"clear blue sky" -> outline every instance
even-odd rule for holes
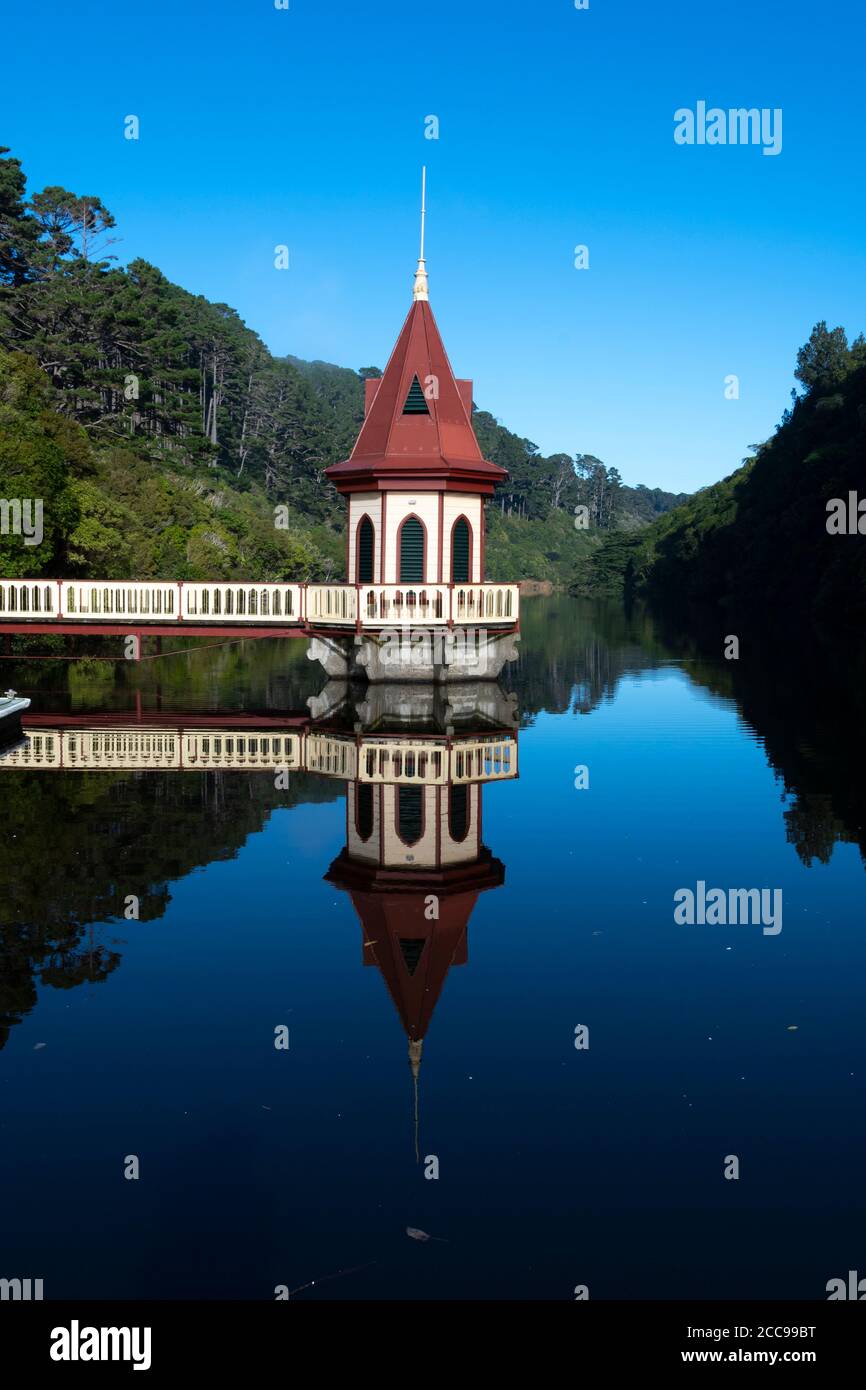
[[[796,350],[820,317],[855,334],[866,327],[863,59],[866,31],[861,0],[663,0],[595,0],[578,12],[572,0],[292,1],[285,12],[268,0],[164,0],[135,4],[48,1],[6,14],[0,137],[24,163],[32,192],[51,182],[101,197],[117,218],[121,260],[144,256],[186,288],[232,305],[273,350],[349,366],[384,365],[408,306],[416,252],[419,166],[429,168],[428,263],[432,301],[455,371],[474,378],[476,402],[546,451],[590,452],[619,467],[626,481],[692,490],[732,471],[751,444],[769,435],[788,401]],[[672,113],[701,100],[711,106],[783,109],[783,149],[775,158],[754,147],[677,147]],[[273,247],[290,246],[291,270],[273,269]],[[123,118],[140,116],[141,140],[123,139]],[[575,271],[573,248],[590,246],[590,270]],[[724,399],[726,375],[740,376],[740,400]],[[440,140],[424,139],[424,117],[439,116]]]

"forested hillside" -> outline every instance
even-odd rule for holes
[[[40,546],[23,547],[18,536],[0,536],[0,566],[7,574],[108,572],[119,577],[311,579],[341,575],[343,506],[322,470],[350,452],[362,418],[364,377],[380,374],[374,366],[355,371],[325,363],[274,357],[231,307],[188,293],[142,258],[122,268],[114,258],[115,219],[99,198],[52,186],[28,197],[22,165],[0,146],[0,497],[43,498],[45,535]],[[618,473],[590,454],[542,456],[534,443],[507,430],[489,413],[474,409],[474,424],[485,455],[509,469],[510,479],[490,506],[495,515],[487,556],[492,576],[568,580],[578,555],[593,548],[606,531],[642,527],[682,498],[644,487],[625,488]],[[575,506],[585,506],[590,530],[581,534],[572,523]]]
[[[276,360],[227,305],[214,305],[170,283],[156,268],[139,259],[120,270],[109,259],[115,220],[99,200],[53,186],[27,199],[19,161],[0,157],[0,491],[5,496],[44,498],[45,539],[38,548],[24,548],[16,537],[0,537],[5,572],[85,573],[108,568],[119,576],[215,578],[231,575],[272,579],[325,577],[336,570],[342,551],[337,498],[322,476],[322,466],[338,457],[332,432],[308,385],[289,363]],[[279,527],[274,524],[277,504],[288,508]]]
[[[609,535],[591,555],[580,557],[571,588],[575,593],[618,596],[624,593],[664,600],[666,604],[711,606],[720,613],[770,615],[776,620],[812,618],[827,626],[848,626],[862,630],[866,619],[866,342],[861,334],[849,348],[845,332],[821,322],[800,351],[795,374],[801,385],[774,436],[731,476],[701,492],[636,536]],[[847,521],[850,493],[855,494],[853,528]],[[847,520],[837,525],[834,514],[844,505]]]

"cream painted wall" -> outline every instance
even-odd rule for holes
[[[356,816],[357,783],[349,781],[347,789],[347,845],[350,855],[355,859],[376,863],[380,863],[380,847],[384,841],[383,867],[406,864],[433,867],[437,864],[437,826],[438,822],[441,865],[451,865],[475,860],[480,852],[480,787],[474,783],[468,787],[469,823],[466,839],[459,841],[452,839],[449,823],[449,793],[447,787],[425,787],[423,792],[424,812],[424,827],[422,837],[416,844],[408,846],[398,837],[396,825],[397,787],[393,785],[378,785],[373,788],[373,830],[368,840],[362,841],[357,831]],[[380,841],[380,824],[383,833]]]
[[[348,582],[355,583],[357,527],[365,512],[373,522],[375,537],[374,582],[399,583],[399,560],[398,537],[401,524],[410,515],[417,515],[426,528],[425,583],[438,582],[439,534],[439,493],[401,492],[387,493],[387,504],[383,506],[383,493],[350,494],[348,514],[349,537]],[[450,547],[452,526],[460,515],[466,515],[472,530],[472,562],[470,580],[474,583],[481,582],[481,539],[483,520],[483,505],[481,496],[445,493],[443,499],[443,582],[450,582]],[[385,511],[385,575],[381,579],[382,515]]]

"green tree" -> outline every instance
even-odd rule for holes
[[[28,213],[25,206],[26,180],[18,159],[2,157],[9,153],[8,147],[0,146],[0,286],[19,286],[32,274],[39,232],[37,223]]]
[[[56,270],[62,258],[70,254],[80,256],[84,261],[98,259],[98,253],[107,245],[112,244],[117,238],[108,238],[100,245],[98,239],[115,226],[115,219],[98,198],[91,196],[79,196],[59,186],[51,186],[32,196],[29,206],[39,228],[40,239],[47,251],[52,268]]]
[[[0,569],[4,577],[27,577],[44,573],[60,573],[65,556],[65,539],[77,521],[77,502],[71,486],[71,473],[85,473],[90,467],[90,451],[85,433],[51,409],[49,386],[34,360],[23,354],[0,351],[0,475],[3,501],[17,508],[28,507],[32,528],[38,504],[42,535],[37,545],[28,542],[38,538],[34,529],[29,538],[10,529],[9,516],[14,515],[7,504],[6,534],[0,533]]]
[[[827,322],[822,320],[815,325],[806,344],[798,352],[795,376],[806,388],[807,392],[831,388],[844,378],[851,365],[851,357],[845,331],[841,326],[828,331]]]
[[[599,530],[608,531],[615,527],[622,481],[617,469],[608,467],[593,455],[577,454],[574,466],[578,480],[577,501],[588,508],[591,524]]]
[[[118,505],[93,483],[87,480],[80,480],[71,485],[78,512],[75,524],[68,537],[67,556],[71,573],[116,578],[130,578],[130,533],[133,519],[124,507]]]

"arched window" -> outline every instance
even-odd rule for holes
[[[452,529],[451,580],[456,583],[465,583],[470,581],[471,553],[471,532],[469,524],[466,518],[461,516],[455,523]]]
[[[356,825],[359,838],[364,841],[368,840],[373,832],[374,818],[373,789],[371,783],[356,783]]]
[[[424,561],[425,539],[423,525],[417,516],[411,515],[402,523],[400,534],[400,562],[399,583],[424,582]]]
[[[424,817],[423,810],[423,787],[399,786],[397,790],[397,832],[403,843],[410,846],[415,844],[422,838]]]
[[[373,525],[369,517],[365,515],[359,523],[357,533],[357,583],[372,583],[374,579],[374,552],[375,542]]]
[[[469,828],[469,803],[468,794],[469,790],[466,784],[452,784],[449,790],[449,826],[451,837],[454,841],[461,841],[465,839]]]

